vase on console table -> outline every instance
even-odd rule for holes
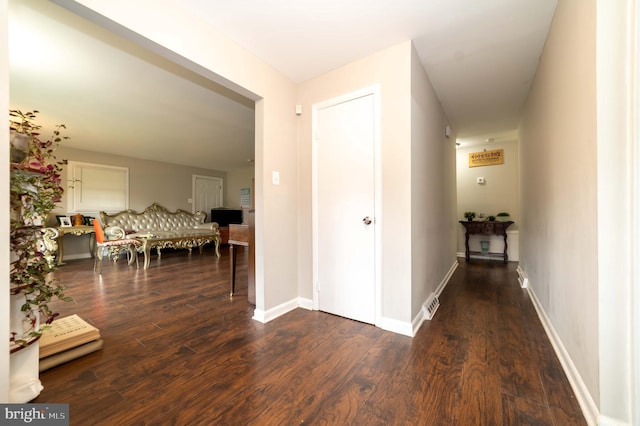
[[[82,226],[85,224],[84,221],[84,216],[81,214],[79,213],[73,216],[73,225],[76,226]]]

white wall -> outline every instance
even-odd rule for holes
[[[596,49],[597,122],[598,264],[599,367],[600,393],[599,403],[601,424],[639,424],[640,412],[633,413],[639,403],[640,395],[633,392],[633,388],[640,386],[640,366],[632,364],[632,319],[634,314],[633,297],[638,290],[633,284],[633,276],[638,267],[638,252],[633,252],[632,187],[633,174],[638,172],[637,163],[633,164],[633,151],[638,149],[638,124],[637,105],[633,106],[634,90],[638,91],[631,76],[638,83],[638,66],[633,49],[638,40],[634,9],[640,4],[633,0],[597,0]]]
[[[456,171],[455,134],[445,138],[445,128],[448,122],[428,77],[415,50],[412,47],[411,92],[411,228],[411,318],[414,320],[431,294],[433,294],[456,262],[456,231],[458,224],[456,220]]]
[[[597,184],[596,73],[596,15],[595,0],[561,0],[558,5],[526,104],[520,127],[520,171],[521,177],[520,266],[528,277],[530,285],[567,355],[567,364],[588,393],[583,401],[588,407],[600,399],[599,364],[598,242],[596,225],[598,220]]]

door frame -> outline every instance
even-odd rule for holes
[[[224,205],[224,178],[215,176],[211,176],[192,174],[192,203],[191,207],[192,213],[196,213],[196,209],[195,207],[197,204],[196,183],[197,179],[209,180],[212,181],[216,180],[220,182],[220,198],[223,202],[222,205]],[[208,218],[211,212],[206,212]]]
[[[373,121],[374,129],[373,133],[374,145],[374,220],[373,224],[374,228],[374,285],[375,315],[374,324],[378,327],[381,318],[382,294],[382,286],[381,282],[382,270],[381,230],[383,225],[382,210],[381,146],[380,119],[380,85],[372,85],[312,105],[312,213],[312,252],[313,310],[319,310],[318,291],[319,270],[318,259],[319,245],[318,216],[318,149],[316,136],[318,132],[318,116],[319,110],[370,95],[373,95]]]

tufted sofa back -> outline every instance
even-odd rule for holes
[[[135,232],[158,231],[170,231],[182,229],[194,229],[204,222],[206,216],[205,212],[190,213],[183,210],[178,210],[175,212],[170,212],[156,203],[154,203],[143,212],[139,213],[132,210],[128,210],[113,214],[109,214],[105,212],[100,212],[101,219],[104,227],[109,227],[116,226],[121,228],[127,233]]]

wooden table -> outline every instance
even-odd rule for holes
[[[507,244],[507,236],[506,229],[515,222],[511,221],[459,221],[465,228],[465,255],[466,261],[470,261],[469,236],[473,234],[478,234],[491,235],[491,234],[503,236],[504,242],[504,250],[502,256],[504,263],[508,263]]]
[[[229,224],[229,239],[228,241],[230,253],[230,296],[233,296],[235,292],[236,268],[236,253],[235,246],[241,246],[248,247],[248,301],[254,305],[256,304],[255,291],[255,231],[253,219],[253,211],[250,210],[247,218],[249,223],[240,225],[234,224]]]

